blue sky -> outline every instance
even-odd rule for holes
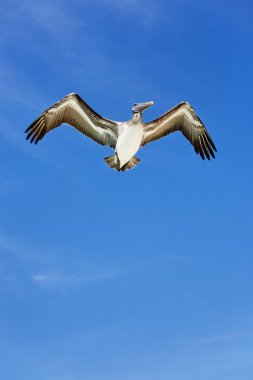
[[[12,0],[2,4],[0,19],[0,81],[1,87],[0,148],[0,371],[5,380],[214,380],[251,380],[253,375],[253,326],[252,157],[252,37],[252,3],[248,1],[125,0],[43,1],[25,0],[21,2]],[[133,102],[153,100],[155,104],[144,115],[145,121],[151,120],[183,100],[190,102],[206,125],[218,148],[217,160],[204,163],[181,134],[174,134],[143,148],[137,155],[143,161],[134,169],[125,173],[112,172],[102,159],[111,153],[110,149],[96,144],[65,125],[50,134],[37,146],[29,145],[24,138],[24,130],[44,109],[70,92],[78,92],[98,113],[115,120],[128,120]]]

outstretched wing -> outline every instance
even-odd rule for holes
[[[173,132],[178,131],[182,132],[183,134],[193,146],[196,153],[200,155],[203,160],[206,158],[210,160],[210,154],[214,159],[215,157],[214,151],[218,152],[213,141],[207,130],[202,122],[196,114],[191,106],[186,102],[182,102],[154,121],[145,124],[142,145],[144,145],[153,141],[161,138]]]
[[[63,123],[66,123],[74,127],[81,132],[98,143],[104,145],[108,145],[115,148],[118,132],[118,123],[116,122],[102,117],[98,114],[86,103],[83,100],[78,94],[69,94],[42,113],[26,130],[27,135],[26,139],[30,139],[31,144],[33,142],[36,144],[44,137],[46,133],[59,126]]]

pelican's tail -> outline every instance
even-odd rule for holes
[[[113,169],[117,170],[118,171],[124,171],[129,170],[136,166],[141,160],[136,157],[135,156],[131,158],[131,160],[127,162],[124,166],[120,168],[119,163],[117,159],[116,155],[112,155],[114,156],[111,156],[104,158],[105,162]]]

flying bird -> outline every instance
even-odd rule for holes
[[[96,113],[78,94],[73,93],[66,96],[43,112],[26,130],[27,135],[26,139],[36,144],[50,131],[64,123],[69,124],[93,140],[102,145],[107,145],[115,149],[115,154],[104,159],[110,167],[119,171],[123,171],[128,170],[136,166],[141,160],[134,155],[143,146],[176,131],[181,132],[193,146],[196,153],[200,155],[203,160],[206,159],[215,158],[216,147],[209,133],[189,103],[185,102],[180,103],[155,120],[147,123],[143,123],[142,116],[143,112],[153,105],[152,101],[141,103],[134,103],[132,110],[132,117],[130,120],[123,122],[114,121],[103,117]]]

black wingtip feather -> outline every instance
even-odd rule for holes
[[[207,159],[210,160],[210,155],[208,151],[208,149],[205,143],[205,141],[203,137],[203,135],[201,135],[201,140],[204,153]]]
[[[36,119],[26,130],[25,133],[28,133],[26,137],[26,141],[30,139],[30,143],[34,143],[37,144],[37,143],[43,136],[44,122],[43,115],[42,115]]]
[[[213,151],[212,146],[209,141],[208,137],[206,133],[204,133],[203,136],[204,141],[207,148],[212,157],[215,159],[215,155]]]
[[[28,128],[23,132],[26,133],[33,127],[34,123],[34,121],[32,124],[28,126]]]
[[[30,124],[25,131],[26,134],[28,132],[38,123],[42,116],[40,116]]]
[[[27,140],[32,136],[33,132],[33,130],[31,130],[28,134],[26,138]]]
[[[208,131],[206,129],[206,134],[207,138],[215,152],[217,152],[216,146],[215,145]]]
[[[199,153],[197,145],[194,145],[194,149],[196,153],[196,154],[200,154]]]
[[[199,136],[198,142],[199,148],[199,152],[202,159],[205,160],[205,156],[203,152],[203,146],[201,145],[203,145],[201,140],[201,136]]]

